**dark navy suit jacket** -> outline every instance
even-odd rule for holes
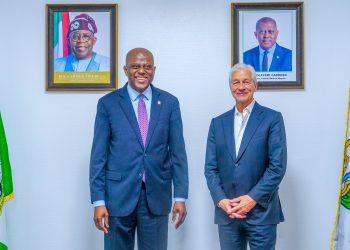
[[[287,154],[285,130],[283,120],[281,113],[272,110],[255,103],[244,133],[237,157],[236,158],[234,135],[234,109],[231,110],[213,119],[210,126],[207,143],[205,170],[205,174],[210,192],[215,205],[215,223],[222,225],[233,222],[224,211],[217,206],[220,200],[226,198],[230,199],[247,194],[257,202],[256,206],[247,214],[246,221],[253,225],[259,225],[276,224],[284,220],[278,193],[278,187],[286,171]]]
[[[269,70],[270,71],[292,71],[292,51],[279,45],[276,42],[276,46],[271,64]],[[253,66],[256,71],[259,72],[261,71],[259,60],[259,46],[256,47],[245,52],[244,51],[243,58],[243,62],[252,66]]]
[[[149,126],[146,142],[146,146],[143,145],[137,119],[125,84],[123,88],[105,95],[98,102],[90,164],[90,181],[91,201],[104,200],[110,216],[129,216],[135,208],[140,196],[143,172],[146,172],[146,195],[149,208],[152,213],[158,215],[165,215],[169,213],[172,205],[172,182],[174,186],[174,197],[188,198],[188,170],[183,133],[182,122],[179,105],[177,98],[166,92],[152,86],[152,99]]]

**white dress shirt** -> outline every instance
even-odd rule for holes
[[[239,149],[241,144],[245,129],[249,119],[251,113],[255,103],[255,100],[253,100],[243,111],[241,114],[235,107],[234,127],[234,131],[235,145],[236,156],[238,155]]]

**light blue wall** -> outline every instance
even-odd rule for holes
[[[89,158],[97,100],[106,93],[89,92],[45,93],[45,0],[18,0],[2,2],[0,12],[1,33],[0,92],[0,106],[7,133],[12,163],[16,198],[7,204],[7,210],[9,245],[11,250],[102,250],[103,237],[94,227],[92,219],[93,213],[89,198],[88,174]],[[304,20],[305,90],[285,91],[258,91],[255,98],[259,103],[281,111],[284,116],[287,133],[289,158],[287,174],[280,188],[286,222],[279,225],[277,250],[328,250],[336,209],[345,125],[345,113],[349,83],[350,55],[349,11],[350,4],[349,0],[306,0],[304,6]],[[215,250],[219,249],[216,227],[213,223],[213,205],[206,187],[203,171],[206,137],[211,118],[231,108],[234,104],[228,88],[228,72],[230,65],[230,0],[180,0],[176,1],[156,0],[119,0],[119,83],[121,87],[126,81],[122,68],[126,52],[130,49],[139,46],[148,48],[154,53],[157,69],[154,84],[178,96],[181,103],[190,170],[190,198],[187,203],[189,215],[184,226],[176,232],[170,224],[169,239],[169,250],[192,249]],[[67,1],[67,3],[95,3],[99,1],[76,1]]]

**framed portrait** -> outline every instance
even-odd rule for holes
[[[107,91],[117,89],[117,71],[118,73],[117,53],[118,49],[117,44],[117,24],[118,16],[116,4],[74,4],[68,5],[64,4],[46,4],[46,16],[47,20],[46,24],[46,66],[47,70],[46,83],[46,91]]]
[[[251,65],[255,69],[258,83],[258,89],[304,89],[303,46],[303,3],[290,3],[287,2],[283,3],[231,3],[231,32],[232,36],[231,49],[231,61],[232,65],[241,62]]]

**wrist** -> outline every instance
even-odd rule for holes
[[[218,207],[223,208],[224,206],[225,200],[227,199],[224,199],[220,200],[217,204]]]

